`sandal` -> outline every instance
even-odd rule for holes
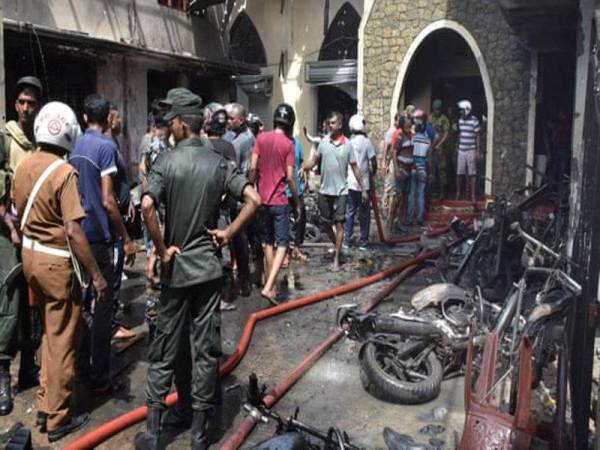
[[[264,290],[262,291],[261,292],[261,296],[266,299],[271,303],[276,306],[280,304],[276,299],[277,298],[277,294],[276,293],[273,295],[268,295]]]
[[[300,250],[296,250],[293,254],[292,252],[292,257],[297,260],[304,263],[308,263],[310,261],[310,257],[306,254],[302,253]]]

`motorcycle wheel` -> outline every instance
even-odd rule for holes
[[[404,404],[418,404],[425,403],[437,397],[440,392],[443,375],[443,367],[434,352],[430,352],[417,369],[419,376],[413,376],[399,370],[393,362],[396,350],[390,347],[373,342],[367,342],[362,348],[360,354],[360,377],[364,388],[375,397],[388,402]]]
[[[306,225],[304,238],[305,242],[311,243],[315,243],[320,242],[321,238],[321,232],[319,228],[315,225],[311,223],[307,223]]]
[[[495,266],[497,257],[495,250],[491,251],[484,249],[478,249],[474,253],[470,262],[470,269],[473,279],[473,286],[480,286],[484,296],[488,301],[499,302],[505,299],[512,285],[512,275],[508,263],[501,264],[500,273],[496,274],[492,273]]]

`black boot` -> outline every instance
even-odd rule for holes
[[[8,415],[12,412],[13,406],[13,402],[12,393],[10,372],[8,367],[4,366],[0,366],[0,416]]]
[[[163,427],[167,428],[178,429],[186,429],[190,427],[192,422],[192,415],[193,415],[191,406],[188,404],[186,405],[179,401],[176,405],[168,409],[164,416],[162,423]]]
[[[205,410],[201,411],[193,410],[192,431],[192,450],[204,450],[208,449],[208,442],[207,438],[206,433],[208,422],[208,411]]]
[[[27,390],[28,389],[39,385],[39,374],[40,370],[38,366],[31,362],[32,363],[25,364],[21,363],[18,375],[18,387],[19,391]]]
[[[148,407],[148,412],[146,424],[147,430],[144,432],[137,433],[134,440],[134,445],[136,450],[158,450],[158,446],[160,431],[160,426],[162,410],[156,407]]]

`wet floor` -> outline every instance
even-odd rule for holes
[[[444,448],[454,448],[464,421],[462,378],[444,382],[441,395],[433,402],[416,406],[393,405],[376,399],[364,391],[359,378],[358,354],[359,344],[343,337],[299,380],[275,406],[274,410],[282,416],[289,416],[299,407],[299,420],[323,429],[334,426],[346,431],[355,445],[370,449],[386,449],[382,435],[384,426],[411,435],[419,442],[428,443],[430,437],[418,432],[422,427],[435,422],[431,411],[437,407],[444,407],[449,411],[441,423],[445,431],[436,437],[446,442]],[[357,291],[296,310],[259,322],[253,334],[249,350],[237,368],[222,381],[222,405],[211,429],[214,448],[223,443],[244,417],[245,389],[249,375],[256,372],[260,381],[270,387],[277,385],[300,361],[336,329],[336,306],[348,303],[364,304],[387,284],[387,280]],[[312,260],[307,264],[295,263],[281,274],[280,287],[292,299],[322,291],[374,273],[402,261],[418,250],[411,245],[393,248],[373,247],[370,252],[348,252],[343,270],[334,274],[330,269],[333,258],[326,245],[306,248]],[[112,373],[126,383],[126,388],[114,397],[91,398],[81,386],[76,389],[77,408],[91,412],[92,422],[83,430],[49,447],[45,435],[33,432],[34,448],[61,448],[69,442],[104,423],[144,403],[145,376],[148,364],[146,357],[146,339],[142,341],[114,356],[112,363]],[[244,323],[250,313],[270,306],[255,288],[249,298],[238,297],[235,302],[237,309],[222,315],[222,344],[225,355],[231,354],[237,345]],[[123,283],[123,297],[130,302],[131,310],[123,315],[123,322],[141,332],[145,332],[143,314],[145,299],[141,260]],[[408,300],[414,292],[428,284],[439,281],[439,275],[433,267],[427,267],[406,281],[379,307],[378,311],[393,311]],[[0,432],[5,430],[18,420],[31,427],[35,420],[35,388],[16,395],[14,412],[9,416],[0,418]],[[145,428],[143,422],[124,431],[97,447],[103,449],[133,448],[134,435]],[[273,435],[277,425],[272,422],[256,427],[242,448],[247,448]],[[189,449],[190,435],[189,431],[176,434],[165,434],[163,442],[168,449]],[[19,366],[15,363],[12,368],[14,374]],[[288,278],[291,272],[295,273],[292,281]]]

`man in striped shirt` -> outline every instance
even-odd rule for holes
[[[466,100],[461,100],[458,104],[460,115],[458,123],[458,151],[456,179],[457,186],[457,200],[462,197],[462,191],[463,179],[468,198],[470,197],[474,203],[476,200],[475,188],[476,182],[476,161],[481,158],[480,143],[480,125],[477,117],[471,114],[472,109],[470,101]]]

